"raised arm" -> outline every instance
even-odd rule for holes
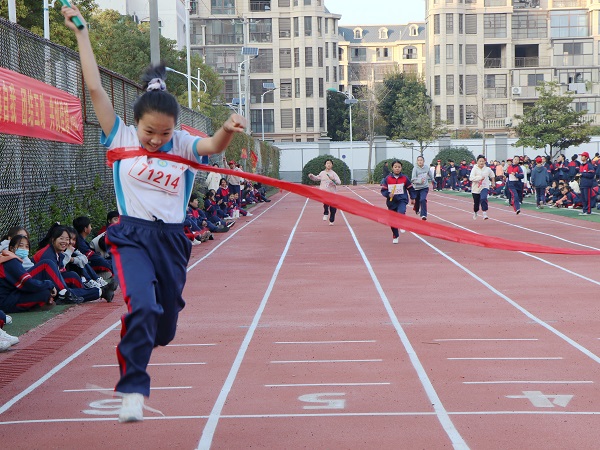
[[[65,23],[68,28],[74,31],[78,44],[83,75],[88,90],[90,94],[93,106],[100,125],[105,135],[109,135],[114,125],[116,116],[111,102],[106,92],[102,86],[99,69],[90,43],[87,25],[80,12],[76,6],[68,7],[63,6],[61,12],[65,18]],[[84,25],[83,29],[79,29],[74,25],[70,19],[75,16],[78,16]]]

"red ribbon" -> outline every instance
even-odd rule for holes
[[[567,249],[540,245],[477,234],[467,231],[429,222],[414,218],[339,195],[322,190],[315,187],[292,183],[261,175],[201,164],[178,156],[165,153],[148,152],[142,148],[131,149],[123,148],[118,148],[107,151],[108,166],[112,166],[115,161],[138,156],[156,157],[162,159],[184,164],[199,170],[218,173],[226,175],[233,175],[282,189],[334,207],[355,215],[392,227],[399,228],[419,234],[458,243],[502,250],[537,253],[574,255],[600,255],[600,250]]]

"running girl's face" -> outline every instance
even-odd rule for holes
[[[424,158],[420,156],[418,157],[417,158],[417,163],[418,167],[422,168],[424,165]]]
[[[332,162],[328,160],[328,161],[325,162],[325,166],[326,170],[331,170],[333,166]]]
[[[165,144],[171,140],[175,126],[175,122],[174,117],[166,114],[154,111],[151,111],[144,114],[139,120],[137,126],[137,130],[138,138],[142,147],[151,152],[156,152]]]
[[[63,234],[54,240],[52,244],[56,252],[64,252],[67,248],[70,242],[70,238],[68,233],[66,230]]]
[[[477,165],[481,170],[485,165],[485,159],[483,158],[479,158],[477,161]]]
[[[401,173],[402,167],[401,163],[397,162],[392,166],[392,170],[395,175],[399,175]]]

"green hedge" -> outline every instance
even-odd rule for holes
[[[463,159],[468,163],[476,159],[477,155],[473,155],[473,153],[465,147],[447,147],[441,149],[431,162],[431,163],[436,164],[437,160],[441,160],[442,164],[446,164],[450,159],[454,161],[458,166]]]

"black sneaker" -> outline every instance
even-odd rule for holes
[[[108,288],[114,291],[116,291],[116,290],[118,287],[119,286],[117,280],[113,277],[112,276],[109,280],[107,285],[105,286]]]
[[[80,304],[84,302],[84,298],[78,296],[72,292],[71,291],[67,291],[64,295],[59,295],[56,299],[56,304]]]
[[[109,290],[109,286],[106,286],[102,288],[101,298],[105,299],[108,303],[112,302],[114,297],[114,290],[110,289]]]

